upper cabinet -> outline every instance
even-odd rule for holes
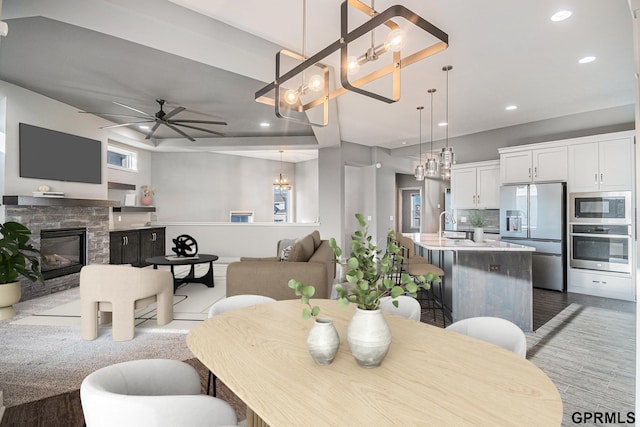
[[[451,195],[452,207],[458,209],[499,209],[500,167],[498,161],[490,161],[455,165],[452,168],[451,179]]]
[[[501,168],[500,175],[501,182],[504,184],[559,181],[567,181],[567,146],[546,147],[534,149],[530,148],[511,148],[507,150],[500,150],[500,164]]]
[[[570,192],[599,191],[613,191],[632,190],[633,178],[633,136],[622,137],[572,145],[569,146],[569,175],[568,186]]]

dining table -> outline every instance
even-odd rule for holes
[[[392,334],[390,349],[380,367],[362,368],[351,355],[346,338],[348,324],[356,309],[355,304],[341,308],[335,300],[311,300],[311,304],[320,306],[320,317],[331,318],[340,336],[340,346],[334,361],[328,365],[317,365],[307,350],[306,340],[314,321],[302,317],[303,306],[299,300],[283,300],[237,309],[205,320],[188,333],[186,341],[191,352],[247,405],[247,427],[334,426],[441,426],[560,426],[563,418],[563,404],[557,388],[545,373],[530,361],[498,346],[451,331],[389,313],[384,313]]]

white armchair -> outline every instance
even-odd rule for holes
[[[175,360],[161,359],[145,359],[125,362],[105,367],[90,374],[83,380],[80,389],[81,402],[87,427],[138,426],[171,427],[181,426],[204,427],[238,425],[234,409],[226,402],[217,398],[201,394],[200,379],[196,370],[189,364]]]
[[[526,359],[527,346],[526,337],[523,331],[515,324],[505,319],[494,317],[475,317],[460,320],[450,325],[445,329],[485,341],[504,348],[513,352]]]
[[[380,303],[380,307],[382,311],[399,315],[412,320],[420,321],[421,317],[421,307],[419,302],[413,297],[405,295],[401,295],[395,298],[398,302],[398,307],[393,306],[393,298],[389,296],[381,298]]]

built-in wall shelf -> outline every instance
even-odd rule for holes
[[[132,212],[155,212],[157,208],[150,206],[118,206],[113,208],[113,212],[121,212],[125,213]]]
[[[108,189],[127,190],[136,190],[136,186],[132,184],[121,183],[115,182],[108,182]]]
[[[25,206],[53,206],[76,207],[115,207],[120,205],[120,201],[111,200],[89,199],[61,198],[55,197],[44,197],[22,196],[3,196],[2,201],[4,205]]]

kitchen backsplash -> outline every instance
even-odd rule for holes
[[[456,220],[456,224],[453,226],[456,231],[473,231],[473,227],[470,222],[470,218],[475,214],[483,216],[485,219],[487,224],[484,228],[485,232],[494,233],[499,233],[499,209],[485,209],[481,210],[475,209],[456,209],[454,213]]]

